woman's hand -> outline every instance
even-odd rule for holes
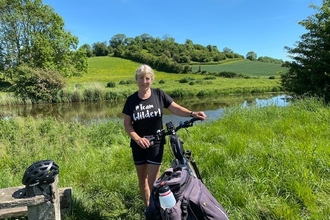
[[[146,149],[150,147],[150,143],[148,139],[143,137],[141,139],[140,137],[137,141],[136,139],[136,142],[141,148]]]
[[[200,112],[191,112],[191,117],[197,118],[202,120],[206,119],[206,116],[204,112],[202,111],[198,111]]]

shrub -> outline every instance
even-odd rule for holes
[[[189,81],[189,79],[187,78],[183,78],[178,81],[181,83],[188,83]]]
[[[42,102],[46,102],[50,103],[56,100],[57,94],[64,86],[65,82],[61,75],[58,72],[54,71],[39,69],[33,69],[29,67],[25,66],[19,66],[15,71],[17,76],[14,80],[15,83],[14,88],[15,95],[22,98],[24,102],[30,99],[34,103]]]
[[[121,85],[133,84],[136,82],[133,80],[122,80],[118,83]]]
[[[219,72],[217,75],[221,77],[228,78],[233,78],[237,77],[237,74],[233,72],[227,71],[221,71],[223,72]]]
[[[106,87],[109,88],[114,88],[116,85],[116,83],[111,81],[112,82],[108,82]]]
[[[204,77],[204,80],[215,80],[216,78],[216,76],[208,76]]]
[[[185,93],[182,89],[178,89],[176,90],[175,90],[169,93],[171,94],[168,94],[172,97],[183,97]]]

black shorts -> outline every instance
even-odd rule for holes
[[[136,165],[150,164],[161,165],[162,163],[163,156],[164,150],[164,145],[162,144],[160,144],[156,146],[155,145],[151,147],[146,149],[142,149],[141,147],[136,144],[131,144],[132,153],[135,166]]]

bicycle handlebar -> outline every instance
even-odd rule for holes
[[[166,136],[174,134],[179,130],[182,128],[185,128],[192,127],[195,121],[198,121],[202,119],[196,118],[192,118],[192,119],[184,121],[185,122],[180,122],[180,123],[176,128],[171,121],[167,123],[166,122],[167,131],[164,130],[166,129],[158,130],[156,135],[152,136],[145,136],[149,141],[151,145],[153,145],[152,142],[154,140],[161,140],[161,138]]]
[[[192,119],[182,122],[180,122],[179,127],[178,125],[175,129],[175,132],[182,128],[187,128],[193,126],[193,124],[195,121],[202,120],[198,118],[192,118]]]
[[[190,151],[185,151],[183,147],[183,142],[181,142],[179,138],[176,136],[176,132],[182,128],[187,128],[193,126],[194,122],[200,120],[202,120],[197,118],[192,118],[192,119],[181,122],[179,124],[176,128],[170,120],[166,125],[167,131],[164,130],[166,129],[158,130],[156,135],[152,136],[145,136],[149,141],[150,142],[150,146],[154,145],[153,140],[159,141],[160,140],[164,137],[168,135],[171,135],[170,140],[172,151],[174,155],[175,158],[172,163],[172,166],[183,166],[187,168],[190,174],[196,177],[202,181],[203,182],[200,174],[194,160]]]

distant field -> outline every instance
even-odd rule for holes
[[[68,83],[78,83],[97,82],[106,83],[112,81],[119,82],[120,80],[124,80],[133,79],[135,70],[141,63],[134,62],[124,59],[113,57],[106,57],[93,57],[88,59],[88,73],[81,77],[73,77],[67,80]],[[275,76],[279,77],[278,73],[286,70],[279,64],[274,64],[258,62],[254,62],[246,60],[241,61],[235,61],[223,64],[215,65],[193,65],[193,72],[196,72],[200,66],[202,71],[214,72],[229,71],[237,73],[241,73],[245,75],[263,77]],[[192,76],[193,74],[174,74],[156,71],[155,70],[156,80],[164,79],[165,80],[176,80],[180,79],[184,76]],[[194,77],[201,78],[197,77],[194,73]]]
[[[173,93],[184,93],[193,96],[199,94],[245,93],[278,91],[280,86],[280,76],[275,72],[281,70],[278,65],[266,64],[259,62],[241,62],[232,62],[229,64],[225,64],[209,66],[201,66],[203,71],[210,67],[208,71],[219,72],[223,70],[232,71],[238,73],[248,74],[255,77],[249,79],[239,78],[225,78],[217,77],[214,79],[205,79],[205,74],[188,73],[190,74],[180,74],[160,72],[155,70],[155,77],[154,86],[161,88],[173,95]],[[73,77],[66,80],[69,89],[96,88],[106,88],[107,82],[116,82],[115,88],[107,88],[108,91],[121,93],[124,92],[129,93],[136,90],[136,84],[119,84],[122,81],[134,80],[134,73],[140,63],[134,62],[124,59],[105,56],[107,57],[94,57],[88,59],[88,72],[81,77]],[[183,79],[189,79],[184,83],[179,82]],[[166,82],[163,84],[159,83],[160,79]],[[268,79],[273,75],[276,79]],[[198,66],[193,67],[198,69]],[[269,70],[266,69],[268,65]]]
[[[193,70],[194,72],[198,71],[199,67],[201,67],[201,71],[215,72],[228,71],[238,73],[240,73],[244,75],[255,76],[275,76],[282,72],[286,71],[286,68],[282,67],[281,68],[281,64],[274,64],[270,63],[256,62],[247,60],[244,60],[240,61],[235,61],[217,65],[195,65],[193,66]]]
[[[140,64],[140,63],[135,62],[124,59],[113,57],[103,56],[105,57],[93,57],[88,59],[88,73],[83,75],[83,77],[73,77],[67,80],[68,83],[76,83],[97,82],[106,83],[112,81],[118,82],[122,80],[134,79],[134,75],[135,71]],[[165,78],[169,79],[171,78],[171,74],[155,71],[156,78],[159,79]]]

